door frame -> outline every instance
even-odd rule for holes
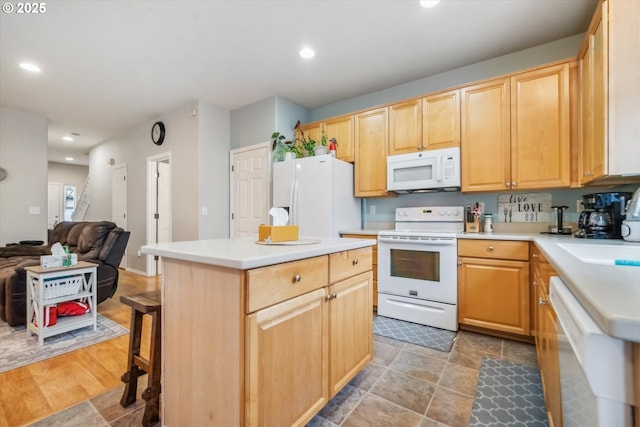
[[[230,150],[229,155],[229,186],[229,236],[233,238],[235,231],[234,208],[236,204],[236,194],[235,190],[236,186],[236,175],[233,170],[236,155],[244,152],[263,149],[266,147],[269,154],[266,159],[268,166],[268,171],[269,193],[267,196],[268,206],[271,206],[272,196],[272,162],[270,145],[271,141],[267,141],[248,146]]]
[[[146,222],[146,244],[154,244],[156,237],[155,222],[153,217],[155,213],[155,206],[157,194],[156,181],[156,163],[163,161],[168,161],[169,167],[172,173],[172,157],[171,152],[167,152],[152,156],[147,157],[147,193]],[[155,260],[153,255],[146,255],[146,272],[147,276],[156,276],[158,273]],[[169,200],[171,201],[172,198],[171,190],[172,186],[170,184],[169,189]],[[172,235],[171,218],[169,224],[169,234]],[[170,173],[170,179],[173,179],[171,175]],[[171,206],[171,202],[169,202],[169,206]]]
[[[116,172],[116,170],[123,169],[124,171],[125,178],[128,177],[128,170],[127,163],[121,163],[123,164],[114,165],[111,172],[112,188],[112,220],[115,224],[116,217],[115,219],[113,208],[114,206],[115,195],[116,196],[114,189],[114,179]],[[125,230],[129,229],[128,222],[128,181],[124,181],[126,182],[125,187],[124,210],[125,220],[126,224],[124,228]],[[120,268],[127,269],[128,265],[128,254],[126,246],[124,255],[120,264]],[[116,225],[121,226],[121,223]],[[76,192],[77,195],[77,189]]]

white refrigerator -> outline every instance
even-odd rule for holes
[[[289,211],[289,225],[299,225],[299,234],[301,238],[310,236],[327,237],[339,237],[339,231],[346,229],[361,229],[361,214],[360,199],[354,198],[354,173],[352,164],[339,160],[329,154],[273,163],[273,206],[285,208]]]

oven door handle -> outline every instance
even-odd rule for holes
[[[401,244],[406,243],[422,245],[436,245],[441,246],[456,245],[456,239],[448,239],[430,240],[408,239],[399,239],[383,237],[378,236],[378,242],[396,244]]]

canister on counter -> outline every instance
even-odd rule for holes
[[[485,233],[489,233],[493,231],[492,216],[492,214],[488,213],[483,215],[484,221],[484,231]]]

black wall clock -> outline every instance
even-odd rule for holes
[[[153,143],[157,145],[161,145],[163,142],[165,138],[165,126],[163,122],[159,121],[153,124],[151,131],[151,136]]]

